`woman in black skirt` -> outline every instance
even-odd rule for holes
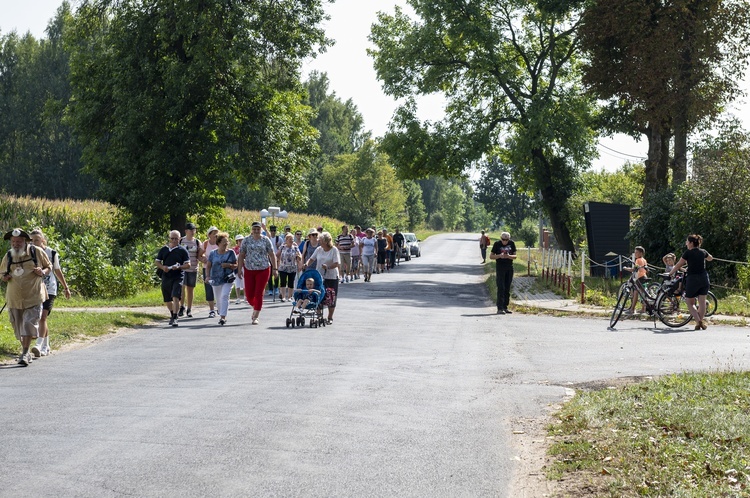
[[[686,244],[687,249],[677,263],[670,272],[671,277],[683,266],[687,265],[687,275],[685,281],[685,296],[688,308],[696,323],[695,330],[706,329],[708,325],[705,319],[706,305],[706,296],[710,287],[709,276],[704,262],[713,260],[712,255],[700,247],[703,240],[701,236],[696,234],[692,234],[687,237]],[[697,310],[695,306],[696,297],[698,301]]]

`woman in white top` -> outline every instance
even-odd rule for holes
[[[361,256],[365,283],[370,281],[375,259],[377,255],[377,241],[373,236],[375,231],[371,228],[366,229],[366,237],[361,240]]]
[[[332,325],[332,320],[335,309],[338,292],[340,257],[338,249],[334,246],[331,234],[325,231],[320,234],[319,246],[315,251],[311,257],[305,263],[309,267],[314,259],[316,262],[316,269],[323,277],[325,289],[334,289],[333,303],[328,304],[328,314],[327,323]]]

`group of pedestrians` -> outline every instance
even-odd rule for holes
[[[307,268],[315,268],[322,276],[326,290],[327,322],[332,325],[340,285],[360,280],[360,273],[365,281],[370,283],[373,273],[387,272],[397,266],[405,238],[398,228],[392,235],[384,228],[376,232],[375,228],[367,228],[364,232],[359,225],[350,231],[348,225],[343,225],[336,239],[321,226],[309,229],[304,239],[301,230],[292,231],[288,224],[281,235],[275,225],[267,227],[260,222],[254,222],[247,237],[241,234],[235,235],[235,245],[230,248],[229,235],[213,226],[208,229],[206,241],[202,243],[196,236],[196,226],[191,223],[187,223],[184,238],[177,230],[170,232],[168,242],[157,254],[155,262],[160,277],[163,300],[170,313],[170,325],[176,327],[181,316],[193,317],[192,306],[199,265],[203,265],[203,277],[210,318],[215,318],[218,308],[219,325],[226,324],[232,287],[236,290],[237,304],[243,299],[253,308],[252,324],[258,324],[265,294],[283,302],[292,300],[298,275]]]
[[[58,253],[47,245],[47,240],[41,229],[36,228],[29,233],[20,228],[15,228],[4,234],[4,240],[10,240],[10,248],[0,263],[3,281],[7,283],[5,306],[8,310],[8,316],[16,338],[21,343],[21,352],[18,359],[19,365],[28,366],[33,360],[50,354],[48,317],[52,310],[59,289],[61,288],[66,298],[70,298],[70,290],[62,270]]]

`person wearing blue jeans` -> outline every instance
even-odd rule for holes
[[[510,293],[513,276],[513,260],[517,257],[515,244],[511,239],[509,232],[503,232],[500,239],[494,243],[490,254],[490,259],[496,261],[497,306],[497,314],[512,314],[508,308],[510,297]]]

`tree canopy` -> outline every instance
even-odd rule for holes
[[[387,94],[408,100],[397,112],[383,141],[383,147],[388,152],[402,177],[419,178],[429,174],[456,176],[484,155],[496,155],[513,167],[517,179],[525,189],[541,192],[541,201],[550,218],[555,235],[562,248],[575,250],[566,222],[571,218],[565,203],[575,187],[577,173],[587,165],[594,153],[594,134],[590,126],[593,104],[579,86],[576,31],[579,21],[577,12],[549,2],[518,0],[480,0],[460,3],[444,0],[425,2],[409,0],[419,20],[413,21],[398,7],[393,15],[381,13],[371,33],[376,72]],[[442,92],[448,100],[445,119],[438,123],[422,122],[416,117],[415,95]]]
[[[375,141],[367,140],[356,153],[339,155],[334,162],[323,168],[321,200],[326,211],[337,218],[366,226],[393,226],[404,221],[404,208],[406,197],[404,189],[386,155],[378,151]]]
[[[634,135],[645,134],[649,142],[649,156],[646,164],[645,191],[666,187],[668,179],[670,138],[674,136],[673,179],[676,185],[687,179],[687,135],[698,127],[717,116],[725,104],[738,96],[740,81],[750,53],[750,5],[744,0],[676,0],[668,2],[656,2],[648,0],[625,0],[620,2],[594,1],[585,10],[581,32],[582,45],[587,55],[583,80],[596,97],[608,101],[608,129]]]
[[[179,0],[85,0],[80,6],[68,42],[71,58],[71,77],[74,98],[69,112],[83,146],[85,166],[100,178],[104,198],[124,207],[132,214],[132,222],[157,229],[184,227],[187,215],[224,208],[225,189],[235,181],[271,190],[277,199],[293,201],[299,193],[304,171],[317,148],[315,130],[309,125],[310,109],[302,103],[302,91],[298,77],[300,61],[328,42],[318,24],[325,18],[320,0],[307,0],[239,2]]]
[[[92,176],[81,174],[81,148],[76,142],[71,128],[64,121],[65,110],[70,98],[68,54],[63,45],[63,35],[72,21],[71,9],[67,2],[63,2],[47,26],[45,39],[36,39],[30,34],[19,36],[15,31],[0,37],[0,186],[9,193],[51,198],[90,198],[95,193],[97,182]]]
[[[481,163],[481,175],[476,184],[476,199],[484,205],[486,210],[493,215],[493,221],[496,226],[505,225],[514,230],[520,229],[524,220],[529,217],[535,215],[537,211],[534,207],[533,199],[522,191],[519,186],[513,179],[512,168],[495,157]]]

